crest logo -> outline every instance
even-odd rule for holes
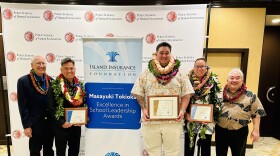
[[[20,131],[19,130],[15,130],[12,132],[12,136],[16,139],[18,139],[22,137],[22,135]]]
[[[153,33],[149,33],[146,37],[146,42],[150,44],[154,43],[156,39],[156,37]]]
[[[114,34],[110,33],[109,33],[105,36],[108,37],[114,37]]]
[[[69,32],[67,34],[66,32],[65,38],[66,42],[71,43],[74,41],[75,37],[73,33]]]
[[[10,51],[10,52],[7,53],[6,57],[8,61],[13,62],[16,60],[16,56],[15,53]]]
[[[13,14],[11,10],[10,9],[6,9],[3,11],[3,15],[6,20],[10,20],[13,16]]]
[[[12,92],[10,95],[10,99],[15,102],[17,101],[17,93],[16,92]]]
[[[177,16],[176,12],[172,11],[170,11],[167,15],[167,19],[169,22],[173,22],[176,21],[177,17]]]
[[[34,40],[34,35],[31,31],[27,31],[24,35],[24,37],[26,41],[30,42]]]
[[[125,17],[127,22],[131,23],[135,21],[136,17],[135,13],[130,11],[130,12],[127,13]]]
[[[46,61],[49,63],[53,63],[55,60],[55,55],[52,53],[47,53],[45,59],[46,57]]]
[[[94,19],[94,14],[90,11],[89,11],[85,13],[84,17],[87,22],[92,22]]]
[[[45,20],[47,21],[51,21],[52,20],[54,15],[53,15],[52,11],[48,10],[46,10],[43,15]]]
[[[117,52],[111,51],[112,52],[107,52],[106,56],[107,55],[108,55],[110,59],[109,60],[108,62],[117,62],[115,58],[118,54],[119,55]]]
[[[106,156],[119,156],[121,155],[115,152],[110,152],[105,155]]]

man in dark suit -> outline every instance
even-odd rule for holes
[[[46,73],[46,64],[45,59],[41,56],[36,56],[32,59],[31,66],[31,70],[29,74],[23,76],[18,79],[17,87],[18,101],[19,110],[24,131],[25,135],[30,138],[29,143],[30,156],[40,156],[40,152],[43,146],[43,156],[53,156],[54,154],[52,147],[53,145],[54,134],[51,130],[51,121],[49,116],[48,107],[49,101],[48,103],[48,98],[47,93],[50,86],[49,84],[51,79]]]
[[[55,139],[56,151],[57,156],[65,156],[67,146],[68,144],[68,156],[79,156],[80,147],[81,127],[82,126],[68,122],[65,119],[64,108],[69,108],[86,107],[85,100],[85,93],[83,84],[75,75],[76,72],[75,63],[71,58],[65,58],[61,60],[61,73],[56,79],[52,81],[52,84],[49,93],[50,111],[53,119],[52,126],[55,135]]]

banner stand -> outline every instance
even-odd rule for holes
[[[3,92],[1,92],[3,107],[4,116],[5,124],[6,135],[5,135],[7,139],[6,138],[7,142],[7,148],[8,156],[11,156],[10,147],[10,139],[11,141],[10,137],[11,137],[9,128],[8,124],[8,120],[7,115],[5,102],[4,93],[4,88],[2,74],[1,67],[1,63],[0,66],[0,75],[1,91]]]

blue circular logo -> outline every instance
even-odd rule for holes
[[[105,155],[106,156],[119,156],[121,155],[115,152],[110,152]]]

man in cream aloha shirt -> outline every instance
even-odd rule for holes
[[[136,81],[133,87],[131,92],[137,99],[141,107],[142,111],[142,130],[144,142],[145,149],[149,154],[149,156],[158,156],[162,155],[162,146],[163,144],[164,152],[165,156],[180,156],[180,146],[181,148],[180,139],[182,134],[184,113],[189,101],[190,95],[194,92],[186,73],[178,69],[174,70],[172,69],[171,73],[173,73],[171,78],[167,81],[166,79],[162,81],[158,79],[150,69],[147,69],[142,72]],[[159,95],[179,95],[179,107],[180,111],[177,119],[171,120],[164,120],[150,121],[147,112],[147,104],[148,96],[156,96]],[[170,44],[164,42],[157,45],[157,50],[156,59],[161,63],[167,60],[167,64],[170,60],[170,56],[171,48]],[[179,66],[175,66],[176,68]]]

